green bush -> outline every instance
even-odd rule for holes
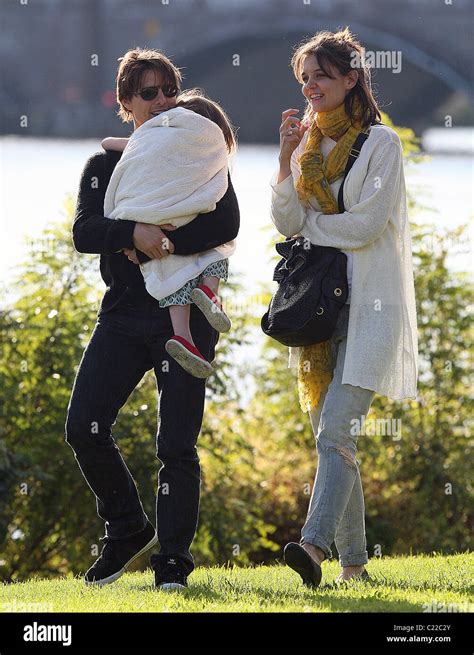
[[[68,198],[66,221],[48,230],[33,249],[4,295],[1,327],[2,347],[0,362],[3,402],[0,418],[0,580],[21,580],[34,573],[47,577],[84,571],[90,564],[104,527],[95,512],[95,498],[85,482],[70,447],[64,442],[64,424],[75,373],[92,330],[103,285],[98,275],[98,257],[79,254],[74,250],[70,234],[73,204]],[[469,480],[468,437],[472,403],[470,393],[467,344],[470,336],[469,306],[472,290],[467,278],[447,271],[446,257],[463,238],[463,228],[442,235],[432,226],[413,226],[413,236],[420,353],[419,401],[395,402],[376,396],[369,417],[401,419],[402,439],[379,435],[361,437],[358,450],[366,496],[368,544],[372,554],[378,544],[382,554],[463,550],[469,547],[469,512],[471,489]],[[317,462],[313,436],[307,415],[300,413],[294,372],[287,370],[287,350],[266,339],[259,360],[237,367],[234,354],[243,344],[250,343],[259,319],[242,311],[233,317],[233,331],[221,337],[217,359],[218,371],[209,381],[207,405],[199,444],[203,476],[200,524],[193,551],[199,564],[269,562],[280,556],[282,544],[297,538],[306,513]],[[159,463],[156,459],[157,394],[154,376],[148,372],[131,396],[114,425],[114,434],[138,486],[146,512],[153,518]],[[244,404],[236,380],[251,379],[256,389],[249,401]],[[406,155],[417,151],[412,131],[400,131]],[[229,283],[226,293],[234,297],[242,292],[238,283]]]

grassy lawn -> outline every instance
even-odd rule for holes
[[[81,578],[65,577],[54,580],[33,579],[28,582],[0,586],[0,611],[105,612],[361,612],[415,612],[432,611],[431,603],[453,604],[451,611],[474,611],[474,605],[470,604],[474,554],[458,554],[450,556],[425,556],[372,559],[367,567],[373,582],[354,582],[348,587],[339,587],[333,583],[338,573],[338,563],[334,561],[323,564],[323,584],[316,590],[310,590],[301,585],[299,576],[290,569],[282,566],[263,566],[252,568],[197,568],[189,578],[189,588],[181,592],[164,592],[153,589],[153,575],[151,570],[126,574],[116,582],[102,588],[90,588],[85,586]]]

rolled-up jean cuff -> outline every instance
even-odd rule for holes
[[[137,522],[129,523],[120,527],[118,532],[117,529],[111,529],[109,525],[106,526],[106,534],[108,538],[112,540],[125,539],[131,538],[140,532],[144,530],[148,521],[148,517],[144,513],[141,525]]]
[[[358,554],[351,554],[347,556],[339,558],[339,562],[342,567],[351,566],[355,566],[364,565],[368,563],[368,553],[369,552],[365,551]]]
[[[321,541],[316,538],[310,538],[303,536],[300,541],[300,545],[307,544],[311,544],[319,548],[324,552],[327,559],[332,559],[332,553],[331,549],[324,545],[322,541]]]

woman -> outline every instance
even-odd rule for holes
[[[407,215],[401,144],[398,135],[390,128],[380,124],[380,113],[370,88],[370,75],[363,62],[363,48],[347,28],[339,33],[319,32],[295,51],[291,65],[308,103],[303,121],[296,118],[294,108],[283,112],[280,133],[279,169],[272,180],[272,219],[279,232],[286,236],[302,235],[313,244],[338,248],[346,253],[349,296],[339,315],[334,334],[328,342],[290,351],[290,364],[298,366],[298,385],[302,410],[308,411],[317,443],[318,467],[309,508],[300,543],[289,543],[285,548],[285,562],[300,574],[305,584],[315,587],[321,582],[321,563],[332,556],[331,545],[335,540],[342,568],[338,581],[369,577],[365,569],[368,557],[365,533],[363,492],[356,454],[357,436],[376,393],[395,399],[416,398],[417,372],[417,327],[409,225]],[[370,133],[344,184],[344,213],[338,213],[337,196],[351,147],[361,130]]]

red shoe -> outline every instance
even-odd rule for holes
[[[219,299],[209,287],[203,284],[199,284],[191,293],[191,299],[203,313],[210,324],[214,329],[221,333],[228,332],[231,327],[231,322],[229,318],[220,306]]]
[[[195,377],[202,378],[206,378],[214,372],[213,367],[204,357],[197,348],[181,336],[175,335],[165,343],[165,348],[168,354],[172,357],[189,373]]]

